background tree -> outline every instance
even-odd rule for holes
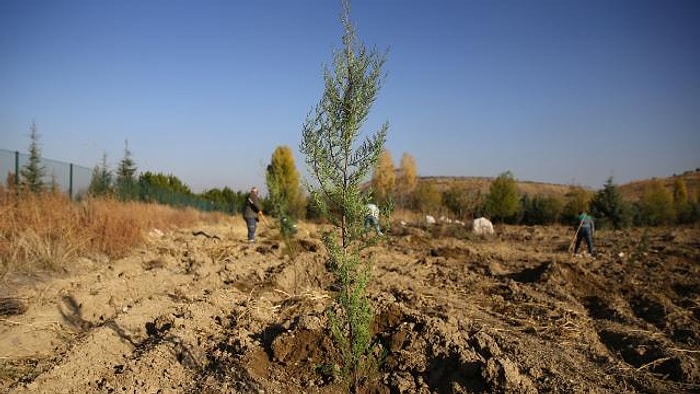
[[[136,177],[136,165],[131,156],[131,153],[128,147],[128,141],[125,141],[125,146],[124,155],[119,164],[116,173],[116,182],[115,186],[117,195],[121,200],[135,200],[138,196],[138,187]]]
[[[596,193],[591,201],[590,208],[591,214],[597,221],[597,228],[611,227],[617,229],[623,228],[629,225],[631,218],[630,210],[613,181],[611,176],[606,182],[603,188]]]
[[[324,93],[313,114],[309,114],[305,122],[300,150],[306,157],[305,161],[318,184],[309,188],[316,205],[325,217],[335,226],[335,230],[324,233],[323,242],[330,255],[329,264],[339,289],[335,299],[336,305],[329,313],[330,329],[343,357],[343,370],[349,378],[350,391],[355,392],[368,366],[373,360],[371,352],[371,324],[374,313],[366,291],[371,271],[371,260],[360,258],[360,250],[368,244],[363,237],[364,207],[370,197],[360,188],[376,164],[385,142],[388,126],[386,122],[375,134],[367,136],[359,143],[360,131],[381,86],[382,75],[381,70],[386,58],[374,49],[368,50],[358,42],[355,29],[350,20],[350,3],[344,0],[341,20],[344,30],[342,38],[343,48],[334,53],[334,71],[324,67]]]
[[[453,184],[446,190],[442,194],[442,202],[454,218],[459,219],[463,219],[467,214],[471,201],[471,196],[463,187],[459,187],[457,184]]]
[[[562,211],[561,220],[567,224],[578,225],[578,214],[583,211],[589,212],[590,202],[593,196],[592,192],[580,186],[571,186],[565,196],[565,202]]]
[[[45,190],[46,186],[44,182],[44,178],[46,175],[46,168],[42,165],[39,140],[40,136],[37,129],[35,122],[32,122],[30,128],[30,135],[29,158],[27,164],[20,169],[21,180],[20,182],[24,187],[33,192],[40,192]]]
[[[211,202],[200,196],[196,195],[191,191],[190,187],[173,174],[147,172],[139,174],[137,187],[139,200],[142,201],[182,207],[193,207],[202,210],[210,211],[215,209]]]
[[[190,196],[193,194],[189,186],[180,180],[179,178],[172,174],[156,173],[149,171],[139,174],[138,181],[139,189],[143,200],[149,200],[146,196],[150,195],[152,197],[158,194],[164,194]]]
[[[391,153],[387,150],[383,149],[380,155],[373,174],[372,183],[376,203],[382,206],[393,205],[393,195],[396,183],[395,171]]]
[[[107,162],[107,154],[103,152],[102,163],[95,166],[92,173],[90,184],[88,188],[88,193],[93,196],[103,196],[111,194],[112,190],[113,176],[112,172],[109,168]]]
[[[442,195],[432,182],[423,181],[418,184],[413,193],[413,207],[423,214],[438,215],[443,204]]]
[[[681,177],[675,177],[673,184],[673,190],[672,194],[674,207],[678,223],[685,224],[692,222],[691,217],[692,209],[685,180]]]
[[[232,214],[237,214],[242,213],[245,201],[247,197],[247,192],[239,191],[234,191],[228,187],[224,187],[223,189],[216,188],[207,190],[200,195],[201,197],[210,202],[210,207],[214,210],[225,212]]]
[[[552,224],[558,221],[563,209],[563,202],[558,198],[554,196],[541,195],[537,195],[531,198],[524,194],[521,200],[521,212],[522,218],[520,222],[527,225],[547,225]]]
[[[519,205],[519,199],[516,180],[510,171],[506,171],[498,176],[491,184],[489,188],[489,193],[486,198],[486,209],[488,213],[494,220],[503,221],[512,218],[518,213]]]
[[[411,201],[413,192],[417,185],[417,172],[415,160],[409,153],[403,153],[399,167],[397,183],[397,205],[402,208],[407,208]]]
[[[644,219],[644,223],[653,226],[663,225],[673,223],[675,219],[675,214],[672,194],[659,179],[653,179],[645,186],[641,201],[642,218]]]
[[[293,153],[290,147],[286,146],[278,146],[272,154],[271,161],[266,170],[266,184],[269,195],[269,200],[272,205],[272,214],[282,219],[290,216],[295,219],[302,217],[304,212],[304,196],[300,187],[299,178],[299,174],[295,165]]]

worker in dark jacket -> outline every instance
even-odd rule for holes
[[[579,224],[578,225],[578,230],[576,238],[576,242],[574,251],[574,255],[577,256],[579,255],[580,246],[581,242],[585,239],[587,247],[589,253],[593,258],[595,255],[592,239],[595,231],[595,226],[592,217],[588,215],[585,211],[581,211],[578,217]]]
[[[255,187],[253,187],[250,192],[246,199],[245,206],[243,212],[243,216],[246,222],[248,231],[248,243],[255,243],[255,236],[257,224],[259,217],[262,213],[262,209],[259,200],[258,193],[258,189]]]

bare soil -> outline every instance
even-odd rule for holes
[[[567,251],[573,230],[561,227],[497,227],[496,237],[476,237],[463,227],[450,225],[397,225],[365,254],[374,260],[374,277],[368,292],[376,311],[375,339],[383,348],[381,365],[368,377],[360,391],[371,393],[700,393],[700,230],[691,228],[606,231],[596,233],[597,258],[572,258]],[[334,296],[332,278],[325,267],[326,255],[315,226],[302,226],[294,246],[300,254],[292,260],[274,231],[261,227],[257,244],[244,243],[244,224],[237,223],[149,234],[148,245],[127,258],[113,261],[101,258],[79,260],[62,274],[6,275],[0,284],[0,393],[337,393],[343,389],[336,371],[339,361],[328,333],[326,311]]]

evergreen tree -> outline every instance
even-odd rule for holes
[[[33,192],[40,192],[45,190],[46,186],[44,182],[44,178],[46,175],[46,169],[41,160],[41,156],[39,140],[40,136],[37,129],[35,122],[32,122],[30,129],[30,137],[29,156],[28,163],[20,169],[21,180],[21,184],[29,190]]]
[[[631,218],[630,211],[622,197],[617,187],[614,183],[611,176],[606,182],[603,188],[595,194],[591,202],[591,213],[593,217],[597,219],[598,224],[600,228],[611,227],[618,229],[623,228],[629,225]]]
[[[365,137],[360,144],[361,128],[380,89],[385,56],[374,49],[368,50],[358,40],[355,29],[350,20],[350,1],[344,1],[341,20],[344,31],[342,38],[343,48],[334,53],[334,70],[324,69],[324,92],[313,113],[309,114],[303,128],[303,134],[300,149],[317,184],[309,187],[316,206],[335,228],[324,235],[324,244],[330,255],[329,265],[340,289],[336,296],[336,306],[330,314],[330,329],[343,357],[343,370],[349,379],[350,392],[355,392],[373,361],[371,350],[371,324],[374,312],[366,291],[371,272],[371,260],[360,258],[360,250],[367,245],[363,226],[364,208],[370,197],[361,188],[375,166],[385,142],[388,128],[387,122],[374,134]]]
[[[101,165],[96,165],[93,170],[88,192],[91,196],[100,196],[109,195],[112,191],[113,175],[107,164],[107,154],[103,152],[103,156]]]
[[[498,176],[491,184],[489,188],[489,193],[486,199],[486,209],[490,216],[495,220],[506,221],[504,220],[513,218],[518,213],[519,205],[519,199],[516,180],[510,171],[506,171]]]
[[[136,178],[136,165],[131,156],[131,153],[128,147],[128,141],[125,141],[125,146],[124,155],[120,162],[116,172],[116,190],[118,197],[122,200],[135,200],[138,196],[138,186]]]

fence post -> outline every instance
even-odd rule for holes
[[[18,188],[19,186],[19,151],[15,151],[15,187]]]
[[[73,197],[73,163],[69,163],[69,186],[68,191],[69,197],[72,201]]]

